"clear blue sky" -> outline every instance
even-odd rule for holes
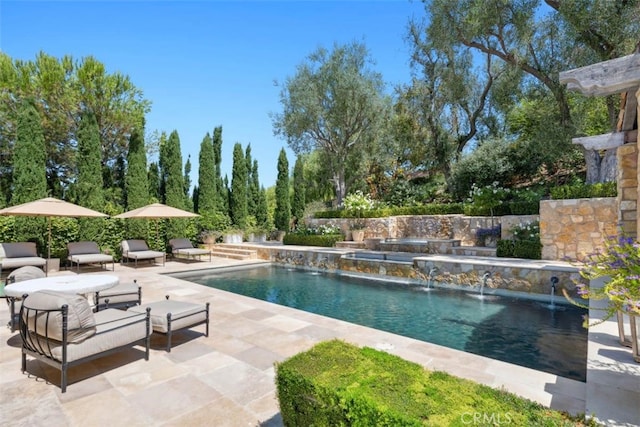
[[[404,39],[409,18],[424,16],[424,6],[416,0],[359,1],[134,1],[34,1],[0,0],[0,49],[14,59],[33,60],[40,50],[59,58],[67,54],[77,59],[92,55],[106,66],[108,71],[125,73],[153,104],[147,118],[147,132],[178,130],[184,162],[191,155],[192,182],[197,182],[199,145],[206,133],[221,125],[223,129],[223,174],[231,175],[233,145],[238,141],[244,146],[251,144],[253,158],[258,160],[261,184],[268,188],[276,183],[278,151],[285,146],[291,168],[296,157],[286,146],[286,141],[274,136],[269,112],[281,112],[278,87],[274,86],[274,80],[281,82],[295,74],[296,66],[320,46],[331,49],[334,43],[344,44],[354,41],[364,42],[391,92],[395,84],[409,82],[409,48]]]

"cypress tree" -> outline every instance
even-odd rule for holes
[[[226,183],[222,177],[221,165],[222,159],[222,127],[220,126],[214,128],[213,137],[214,158],[215,168],[215,185],[217,198],[216,205],[217,208],[229,216],[228,189],[228,180]]]
[[[258,161],[254,159],[252,168],[251,173],[249,187],[248,189],[250,198],[256,201],[255,204],[254,210],[252,214],[257,217],[257,212],[258,208],[257,206],[260,190],[260,186],[258,168]]]
[[[217,205],[216,201],[217,199],[216,182],[217,178],[216,173],[215,155],[213,143],[209,133],[207,133],[201,143],[199,155],[198,190],[198,208],[197,212],[201,214],[209,214],[215,212]]]
[[[289,181],[288,162],[285,150],[282,148],[279,155],[277,167],[278,171],[276,183],[276,203],[274,215],[274,220],[276,229],[282,231],[288,231],[289,229],[291,212],[289,190]]]
[[[46,197],[47,193],[46,168],[46,152],[41,120],[38,112],[31,101],[23,101],[18,112],[16,136],[13,159],[13,192],[11,196],[11,204],[16,205]]]
[[[195,185],[192,193],[192,197],[194,208],[193,212],[198,212],[199,210],[199,189],[197,185]]]
[[[251,147],[249,143],[245,150],[245,157],[247,176],[247,214],[255,217],[256,209],[257,197],[257,193],[253,191],[253,163],[251,153]]]
[[[104,202],[103,181],[101,159],[101,147],[99,129],[95,115],[90,112],[83,112],[77,134],[78,146],[78,155],[77,159],[78,171],[78,177],[76,186],[77,203],[82,206],[99,211],[104,209]],[[79,218],[79,240],[99,241],[104,225],[104,220],[95,218]]]
[[[150,200],[160,201],[162,200],[160,192],[160,173],[158,163],[152,162],[149,166],[148,172],[147,174],[148,178],[149,194]]]
[[[46,151],[41,119],[32,101],[24,100],[20,106],[18,113],[13,159],[13,192],[11,196],[11,204],[16,205],[43,198],[47,196],[46,164]],[[21,241],[37,241],[43,246],[46,226],[44,219],[40,218],[18,217],[14,221],[15,233],[15,238]]]
[[[298,156],[294,165],[293,178],[293,190],[292,213],[296,222],[300,221],[304,215],[306,201],[305,200],[306,192],[304,176],[304,162],[301,156]]]
[[[190,196],[189,192],[191,187],[191,180],[190,175],[192,166],[190,160],[190,156],[189,154],[184,167],[184,205],[188,210],[193,211],[193,201]]]
[[[139,208],[148,204],[150,195],[150,191],[148,181],[146,153],[141,131],[135,128],[130,137],[127,158],[127,165],[125,181],[125,186],[126,206],[127,210],[131,210]],[[143,220],[137,220],[135,221],[127,221],[127,236],[147,239],[148,222]]]
[[[166,152],[168,143],[166,133],[163,131],[160,136],[159,143],[159,157],[158,161],[159,181],[159,196],[158,198],[159,202],[166,204],[166,171],[167,167],[164,163],[166,162],[167,153]]]
[[[269,229],[268,218],[268,209],[266,191],[264,187],[261,187],[260,192],[259,190],[256,209],[256,222],[258,226],[265,229]]]
[[[220,192],[221,201],[224,213],[230,217],[230,195],[231,193],[229,189],[229,181],[227,175],[225,175],[223,180],[221,181]]]
[[[230,216],[233,224],[242,230],[246,227],[247,213],[247,170],[242,148],[241,143],[235,143],[233,153],[233,162],[231,188],[230,201]]]
[[[165,204],[180,209],[185,209],[184,184],[182,170],[182,162],[180,142],[178,133],[175,129],[171,133],[168,139],[160,151],[161,155],[160,161],[161,167],[161,175],[165,184]],[[184,220],[178,219],[172,219],[167,226],[167,239],[185,237],[186,224]]]

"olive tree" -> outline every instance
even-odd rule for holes
[[[285,138],[290,148],[298,155],[316,150],[328,153],[326,167],[329,169],[338,205],[347,193],[346,170],[350,154],[374,140],[388,110],[388,104],[383,94],[384,84],[381,75],[371,69],[372,62],[365,44],[354,42],[346,45],[334,45],[332,52],[321,47],[307,57],[306,61],[299,65],[294,76],[287,78],[281,90],[280,99],[283,109],[282,113],[272,115],[274,133]]]

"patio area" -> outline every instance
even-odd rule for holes
[[[440,370],[495,387],[500,387],[553,408],[576,413],[593,413],[608,425],[637,425],[640,418],[640,365],[632,362],[629,351],[617,345],[616,324],[609,322],[592,329],[589,334],[587,384],[577,381],[317,315],[217,290],[163,275],[170,272],[244,265],[263,261],[239,261],[214,257],[211,262],[186,262],[168,261],[165,266],[141,266],[137,269],[116,265],[114,274],[123,282],[137,281],[143,288],[143,303],[161,300],[167,294],[173,299],[211,304],[210,336],[203,337],[204,326],[174,334],[172,352],[164,352],[165,336],[152,335],[150,360],[145,362],[142,350],[133,349],[92,361],[70,370],[68,391],[62,395],[58,386],[59,372],[30,364],[32,375],[23,375],[20,370],[20,337],[4,326],[10,318],[7,308],[0,308],[0,420],[4,426],[76,426],[97,425],[160,426],[205,425],[228,426],[282,426],[275,392],[273,364],[311,347],[321,341],[334,338],[385,350],[434,370]],[[48,376],[54,384],[46,384],[42,376]],[[53,274],[77,274],[70,270]]]

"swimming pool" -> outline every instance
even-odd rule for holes
[[[214,273],[210,272],[180,277],[186,280],[223,290],[417,339],[578,380],[585,381],[586,371],[587,331],[582,326],[582,316],[587,311],[573,306],[558,306],[553,310],[543,303],[500,296],[492,300],[482,300],[471,294],[442,289],[428,291],[423,287],[331,274],[322,274],[273,266],[255,268]]]

